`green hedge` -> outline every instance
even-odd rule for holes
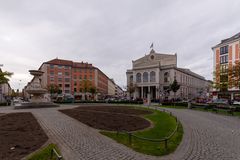
[[[120,104],[143,104],[143,101],[109,101],[106,103]]]
[[[180,106],[187,107],[188,105],[188,103],[186,102],[174,102],[176,103],[172,102],[163,102],[162,105],[165,106],[163,105],[170,106],[174,106],[175,103],[175,106]]]
[[[4,103],[0,103],[0,106],[7,106],[7,103],[5,101]]]
[[[97,101],[83,100],[75,100],[75,103],[105,103],[105,101],[99,100],[101,101]]]
[[[97,101],[81,100],[82,101],[75,101],[74,103],[104,103],[119,104],[143,104],[143,102],[141,101],[105,101],[101,100]],[[54,102],[57,103],[61,103],[59,104],[67,103],[71,103],[73,102]]]

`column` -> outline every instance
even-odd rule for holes
[[[159,88],[156,86],[155,85],[155,90],[156,94],[154,95],[156,95],[156,99],[159,99]]]
[[[141,99],[143,99],[143,87],[141,87]]]
[[[136,93],[137,95],[136,90],[137,89],[135,89],[133,97],[133,99],[136,99]]]
[[[150,95],[151,97],[150,92],[150,86],[148,86],[148,87],[147,100],[149,106],[151,102],[151,100]]]

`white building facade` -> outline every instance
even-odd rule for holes
[[[204,77],[192,72],[188,69],[180,68],[177,67],[177,54],[161,54],[157,53],[152,49],[150,53],[139,59],[132,61],[132,69],[126,71],[127,76],[127,80],[128,96],[134,99],[142,99],[147,98],[147,95],[150,94],[150,99],[153,100],[163,99],[168,100],[174,98],[174,94],[170,90],[170,84],[176,79],[180,85],[180,89],[176,93],[176,98],[181,99],[190,99],[201,96],[205,96],[208,84]]]

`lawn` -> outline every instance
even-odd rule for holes
[[[135,138],[136,137],[132,137],[132,143],[130,146],[128,139],[128,135],[125,133],[116,134],[116,132],[103,131],[99,132],[109,137],[131,148],[136,151],[147,154],[157,156],[165,155],[170,153],[174,151],[180,143],[182,138],[183,132],[183,130],[181,124],[180,124],[178,129],[176,133],[170,140],[168,143],[168,147],[169,148],[165,149],[164,144],[164,142],[159,143],[147,141],[143,141]],[[174,117],[171,116],[167,113],[162,112],[158,111],[154,111],[154,112],[155,113],[146,115],[143,117],[151,121],[154,125],[152,128],[141,131],[132,132],[137,136],[152,139],[160,139],[164,138],[168,136],[175,130],[177,123]]]
[[[37,152],[32,155],[28,158],[26,159],[29,160],[56,160],[57,158],[55,154],[54,153],[52,158],[51,156],[51,152],[53,148],[59,153],[60,153],[59,150],[55,144],[49,144],[48,146]]]
[[[185,106],[179,106],[165,105],[160,105],[162,106],[157,105],[160,107],[169,108],[182,109],[187,109],[187,107]]]
[[[192,110],[207,112],[209,112],[222,115],[232,116],[233,115],[229,114],[227,110],[221,109],[217,109],[217,112],[211,109],[206,109],[202,108],[198,107],[200,108],[194,107],[196,108],[192,108]],[[169,106],[165,105],[167,106],[163,105],[165,106],[159,106],[157,107],[167,108],[182,109],[188,109],[187,107],[183,106]],[[240,118],[240,112],[235,112],[234,111],[233,116],[239,116]]]

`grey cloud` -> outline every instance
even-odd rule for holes
[[[166,1],[150,0],[126,0],[120,1],[102,0],[104,1],[92,0],[88,1],[74,0],[67,1],[61,0],[50,0],[46,1],[32,0],[10,0],[8,1],[0,0],[0,63],[4,64],[3,69],[15,72],[17,76],[12,78],[11,83],[15,88],[19,88],[19,80],[21,79],[22,87],[31,77],[28,73],[28,69],[37,69],[43,62],[57,57],[77,61],[86,61],[93,64],[98,67],[121,86],[126,85],[126,78],[125,74],[126,70],[131,67],[131,61],[139,58],[148,53],[150,44],[154,41],[155,51],[163,53],[178,53],[178,65],[181,67],[187,67],[211,80],[212,56],[211,47],[220,42],[220,40],[228,37],[238,32],[240,27],[239,14],[240,0],[203,0],[199,1],[185,0],[172,0]]]

